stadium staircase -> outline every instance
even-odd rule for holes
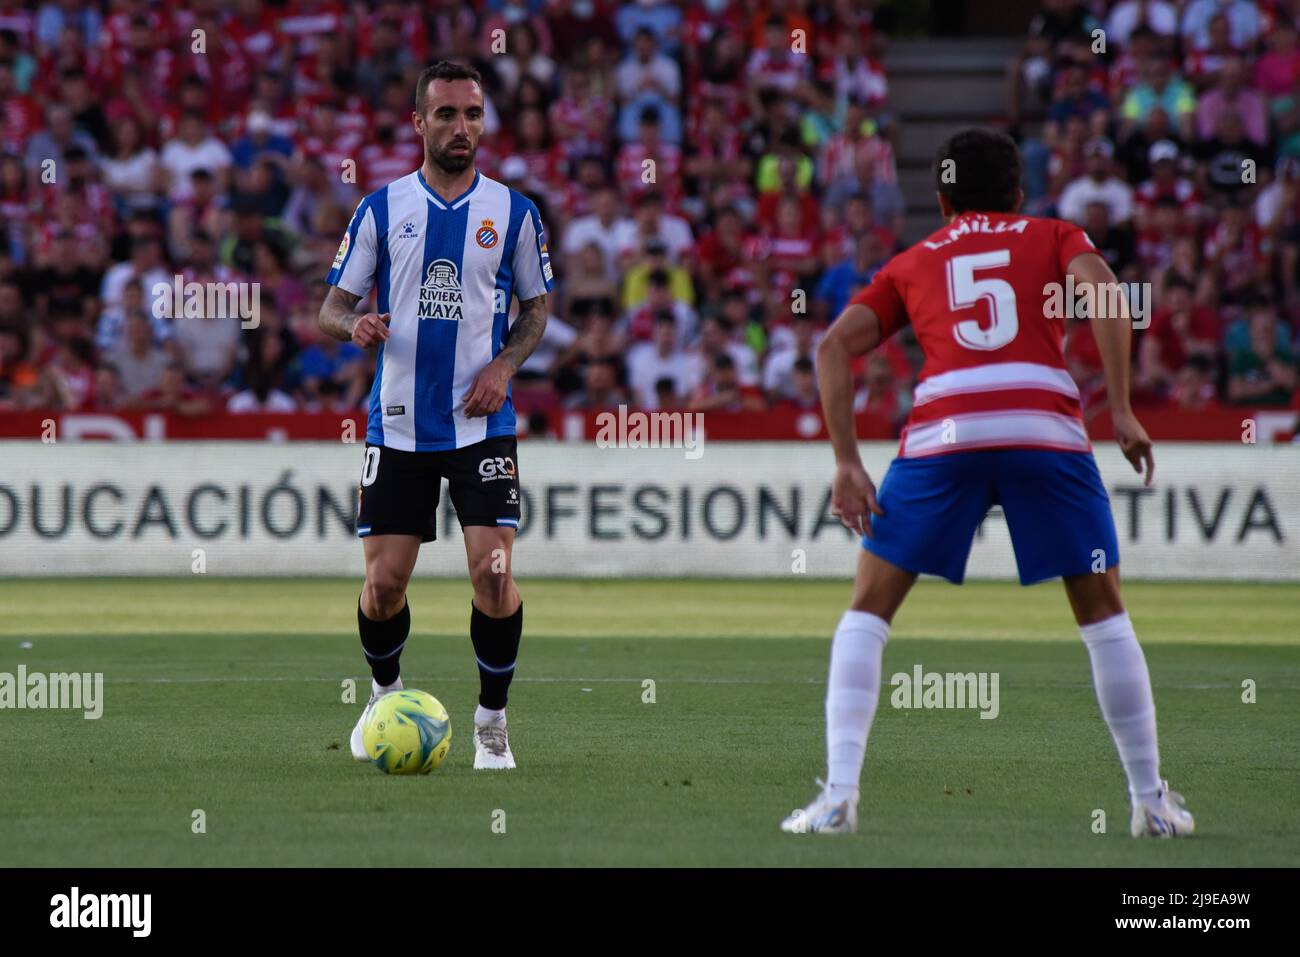
[[[909,39],[892,41],[884,60],[890,86],[890,103],[898,120],[897,167],[899,181],[906,203],[906,219],[902,239],[907,246],[929,234],[939,225],[931,168],[935,151],[950,134],[971,124],[1003,127],[1007,104],[1006,69],[1024,43],[1023,37],[978,37],[950,39]]]

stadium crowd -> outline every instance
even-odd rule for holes
[[[528,412],[618,404],[726,409],[817,405],[811,358],[819,330],[895,248],[902,213],[885,113],[886,91],[869,4],[859,0],[613,4],[588,0],[436,0],[430,3],[241,0],[174,5],[135,0],[23,4],[0,0],[0,219],[0,408],[226,410],[363,409],[375,357],[321,336],[315,321],[334,251],[360,197],[421,164],[421,146],[409,123],[415,78],[422,67],[443,57],[470,61],[486,78],[487,117],[477,164],[539,202],[557,275],[548,335],[515,382],[516,405]],[[230,313],[187,319],[169,291],[181,283],[259,283],[257,327]],[[898,348],[862,368],[862,402],[900,415],[912,373]]]
[[[1146,284],[1153,300],[1148,326],[1135,337],[1134,402],[1196,410],[1213,402],[1300,407],[1300,270],[1300,3],[1290,0],[1120,0],[1110,3],[1046,0],[1011,74],[1011,123],[1021,140],[1027,213],[1062,217],[1082,225],[1123,282]],[[1086,398],[1096,399],[1104,389],[1099,355],[1087,324],[1076,323],[1067,342],[1067,361]]]
[[[701,3],[586,0],[298,0],[45,2],[0,2],[0,409],[161,409],[181,413],[364,409],[375,356],[321,335],[315,320],[338,243],[360,197],[419,166],[423,155],[409,119],[416,75],[428,63],[449,57],[474,64],[485,77],[486,117],[478,168],[530,195],[540,207],[557,276],[546,338],[515,380],[515,403],[525,415],[618,405],[705,410],[817,407],[813,358],[820,331],[899,246],[903,219],[879,23],[868,0],[705,0]],[[1123,279],[1153,283],[1156,312],[1135,351],[1138,400],[1194,407],[1209,401],[1288,404],[1296,387],[1294,324],[1300,313],[1300,64],[1293,3],[1047,0],[1012,74],[1011,121],[1023,138],[1027,211],[1081,222]],[[908,411],[915,359],[894,339],[860,363],[857,407],[899,423]],[[222,303],[188,319],[172,291],[189,283],[257,285],[257,323]],[[1100,362],[1084,323],[1070,335],[1069,362],[1089,397],[1100,388]],[[1093,27],[1105,27],[1106,50],[1094,54]],[[1242,179],[1241,160],[1254,161],[1256,178]]]

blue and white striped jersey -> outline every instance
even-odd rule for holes
[[[380,345],[369,409],[367,442],[405,451],[438,451],[462,448],[495,436],[515,435],[515,411],[509,395],[499,412],[486,417],[465,418],[462,399],[476,376],[503,348],[512,293],[522,301],[548,292],[554,283],[545,235],[535,203],[518,192],[477,172],[469,190],[449,202],[435,194],[418,170],[367,196],[360,204],[341,243],[327,282],[364,298],[375,288],[378,314],[390,313],[390,338]]]

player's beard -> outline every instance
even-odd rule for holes
[[[436,147],[431,144],[426,143],[426,149],[432,162],[446,173],[452,174],[461,173],[473,165],[477,148],[471,144],[469,149],[464,154],[450,154],[450,147],[459,141],[453,141],[448,143],[446,147]]]

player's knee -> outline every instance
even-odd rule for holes
[[[400,612],[405,600],[406,582],[396,575],[379,570],[372,570],[367,576],[364,588],[363,611],[374,611],[376,620],[385,620]]]
[[[1112,569],[1105,574],[1091,574],[1066,577],[1065,582],[1066,590],[1078,624],[1083,625],[1092,624],[1125,612],[1117,573]]]
[[[490,554],[475,561],[471,570],[471,577],[477,606],[486,614],[493,617],[502,617],[512,611],[507,607],[512,599],[514,585],[508,562],[497,560]]]

